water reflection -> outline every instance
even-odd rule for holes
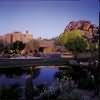
[[[0,72],[0,94],[1,92],[0,96],[0,100],[15,100],[14,97],[16,98],[16,95],[18,99],[19,95],[17,92],[19,91],[15,90],[20,88],[20,91],[23,91],[18,93],[20,93],[21,97],[25,99],[25,94],[26,82],[27,80],[30,76],[30,69],[19,69],[13,68],[15,69],[11,68],[13,69],[1,69]],[[46,67],[44,68],[33,69],[32,81],[33,87],[35,92],[35,95],[37,92],[38,96],[40,92],[36,90],[36,88],[34,88],[36,85],[37,87],[37,89],[41,90],[43,90],[44,87],[48,85],[51,85],[55,78],[54,79],[55,73],[59,70],[56,68],[51,68]],[[6,93],[9,92],[8,94]],[[13,95],[12,97],[10,96]]]
[[[89,86],[93,91],[93,86],[95,86],[94,82],[96,82],[92,79],[91,78],[91,74],[86,70],[85,69],[85,73],[83,69],[81,69],[78,71],[74,69],[74,71],[70,66],[68,69],[68,66],[63,69],[53,68],[51,66],[49,67],[43,67],[36,69],[29,69],[31,68],[25,69],[5,69],[0,70],[0,100],[30,100],[28,99],[32,100],[33,97],[37,99],[36,100],[41,100],[41,97],[43,99],[52,98],[48,100],[55,100],[56,97],[60,95],[59,99],[57,100],[61,100],[62,96],[63,93],[66,99],[69,95],[75,99],[76,100],[73,96],[74,95],[76,96],[76,94],[70,95],[75,90],[83,91],[78,89],[79,86],[83,87],[88,90]],[[14,99],[14,98],[18,98],[18,99]],[[84,95],[84,91],[83,94],[81,95]],[[20,97],[22,99],[19,99]],[[76,81],[77,79],[77,83]],[[79,98],[81,98],[80,96]],[[33,73],[30,73],[31,72]],[[38,96],[38,99],[37,98]]]
[[[59,70],[56,68],[42,68],[41,67],[39,76],[34,79],[33,82],[33,83],[37,85],[42,84],[51,85],[54,80],[54,77],[55,73]]]
[[[25,83],[25,79],[26,80],[29,74],[28,69],[4,69],[0,70],[0,85],[12,85],[16,83],[22,85],[26,84]],[[42,84],[46,84],[50,85],[54,79],[54,77],[55,73],[59,70],[56,68],[52,68],[44,67],[46,68],[34,69],[33,70],[33,84],[37,85]]]
[[[10,87],[8,87],[4,86],[0,87],[0,100],[18,100],[22,95],[21,96],[22,92],[20,86],[17,84],[15,84]]]

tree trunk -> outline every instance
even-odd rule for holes
[[[25,93],[26,99],[27,100],[33,100],[33,88],[32,77],[33,75],[32,70],[32,66],[30,69],[30,75],[26,81]]]

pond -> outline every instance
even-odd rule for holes
[[[33,84],[37,85],[42,84],[46,84],[50,85],[54,80],[54,76],[57,71],[58,73],[58,68],[57,68],[43,67],[45,68],[35,69],[35,71],[33,71]],[[5,72],[2,71],[0,74],[0,86],[4,85],[7,86],[12,85],[16,83],[22,85],[24,85],[27,78],[29,75],[25,72],[24,74],[23,72],[18,75],[18,73],[16,76],[16,71],[17,71],[19,70],[12,69],[11,70],[13,70],[13,74],[10,70],[10,69],[9,68],[7,73],[7,71]],[[15,75],[14,73],[15,70]],[[6,70],[5,68],[4,70]]]
[[[11,68],[13,69],[1,69],[0,72],[0,89],[1,91],[0,91],[2,95],[2,91],[3,88],[7,90],[9,88],[13,86],[14,88],[15,86],[14,90],[16,87],[16,86],[21,88],[22,92],[20,94],[25,96],[24,94],[27,80],[30,76],[29,71],[29,69],[17,69],[13,68],[15,69]],[[59,70],[58,68],[54,68],[50,66],[49,67],[45,66],[41,66],[41,68],[34,69],[33,72],[32,80],[33,86],[37,86],[42,85],[48,86],[52,85],[53,82],[54,84],[55,78],[56,71],[57,73]],[[2,100],[1,98],[0,100]]]
[[[26,96],[25,91],[29,91],[28,98],[30,98],[31,96],[30,94],[33,93],[32,96],[32,99],[34,93],[34,97],[40,97],[41,93],[47,91],[48,93],[47,89],[52,88],[52,92],[48,91],[51,93],[48,95],[52,94],[54,98],[55,97],[61,95],[62,98],[62,94],[63,92],[65,95],[63,96],[66,96],[66,93],[72,93],[68,91],[72,91],[76,89],[76,88],[75,86],[79,86],[77,85],[79,84],[80,87],[84,89],[79,90],[78,87],[77,89],[83,93],[82,95],[83,96],[84,96],[86,91],[84,92],[83,92],[85,88],[87,90],[89,89],[87,88],[93,89],[94,85],[94,81],[90,79],[92,78],[89,76],[87,70],[79,70],[79,69],[73,72],[73,69],[72,71],[71,66],[68,70],[66,65],[66,71],[65,69],[53,66],[41,66],[41,67],[33,69],[33,70],[29,68],[23,69],[14,68],[10,69],[0,69],[0,100],[26,100]],[[78,84],[76,84],[75,83],[75,81],[78,82]],[[29,80],[30,78],[30,76],[32,80],[31,81]],[[35,99],[38,100],[42,100],[41,98],[39,99]],[[30,72],[32,72],[32,78]],[[57,78],[60,79],[62,80],[57,80]],[[54,99],[49,99],[52,100],[56,100]],[[26,84],[28,83],[28,87]],[[60,92],[58,91],[60,88]],[[67,77],[64,77],[65,75]],[[65,92],[66,90],[68,92]],[[31,82],[30,84],[29,81]],[[90,93],[89,91],[88,93]],[[32,100],[31,98],[30,100]],[[71,75],[73,76],[70,76]],[[87,76],[88,75],[88,78]],[[64,81],[63,79],[64,78]],[[47,94],[46,95],[47,97]]]

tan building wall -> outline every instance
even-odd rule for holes
[[[11,41],[11,35],[9,34],[5,34],[7,35],[3,36],[4,43],[10,43]]]
[[[26,43],[32,39],[33,39],[32,34],[28,33],[16,32],[12,32],[14,33],[9,33],[1,37],[5,44],[8,43],[12,43],[16,41],[23,41],[21,42]]]
[[[43,49],[45,50],[44,51],[43,50],[44,54],[52,53],[54,51],[53,47],[48,47]]]
[[[43,53],[45,53],[45,54],[54,52],[55,47],[54,42],[53,40],[40,40],[39,43],[40,48],[43,48]]]
[[[4,40],[3,39],[2,35],[1,37],[0,35],[0,41]]]

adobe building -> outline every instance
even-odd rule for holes
[[[45,54],[51,53],[55,51],[55,45],[54,40],[50,40],[44,39],[43,40],[39,40],[39,51],[44,53]]]
[[[32,34],[27,31],[24,33],[20,32],[16,32],[8,33],[0,37],[0,38],[4,43],[5,44],[10,44],[16,41],[22,41],[23,43],[27,43],[29,41],[33,39],[33,38]]]
[[[37,50],[37,53],[49,54],[53,52],[55,52],[56,48],[54,41],[54,40],[40,39],[36,41],[38,41],[38,47],[36,48],[33,47],[35,46],[31,47],[33,46],[29,47],[31,46],[27,46],[23,49],[25,50],[22,50],[21,54],[24,55],[34,55]]]

